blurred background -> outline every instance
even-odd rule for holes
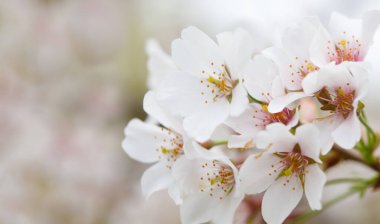
[[[317,15],[326,23],[332,11],[339,11],[349,16],[358,17],[366,10],[380,8],[377,0],[330,0],[291,0],[287,1],[261,0],[162,0],[158,1],[148,0],[0,0],[0,223],[23,224],[63,224],[179,223],[178,209],[163,191],[146,200],[141,196],[139,180],[147,166],[129,159],[120,146],[124,136],[123,129],[132,117],[146,118],[142,108],[143,95],[147,89],[146,80],[147,75],[145,45],[147,38],[157,39],[165,51],[170,52],[170,42],[179,36],[182,29],[190,25],[196,25],[212,36],[218,32],[241,27],[265,37],[268,45],[274,42],[285,25],[303,16]],[[364,201],[353,200],[318,218],[325,223],[356,223],[367,219],[364,223],[380,223],[380,198],[378,194],[370,194]],[[380,130],[379,102],[380,70],[376,67],[367,105],[371,122]],[[368,170],[348,165],[330,175],[342,175],[351,170],[358,175],[368,175]],[[380,48],[375,45],[372,60],[377,63]],[[342,212],[342,206],[349,206],[350,212]]]

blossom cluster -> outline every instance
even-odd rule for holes
[[[365,59],[380,20],[380,11],[369,11],[359,19],[351,19],[337,13],[332,13],[328,28],[316,18],[306,18],[290,26],[282,33],[281,42],[256,52],[257,47],[252,34],[242,29],[216,34],[216,41],[195,27],[189,27],[183,30],[180,38],[173,41],[170,56],[161,51],[153,41],[148,43],[149,90],[144,97],[144,110],[150,116],[145,122],[138,119],[131,120],[125,130],[125,137],[122,147],[130,157],[141,162],[154,164],[144,172],[141,180],[142,192],[146,197],[159,190],[167,189],[170,196],[180,206],[181,222],[186,223],[201,223],[210,221],[214,223],[233,223],[236,209],[247,195],[263,194],[261,208],[263,219],[268,223],[283,223],[305,194],[311,210],[322,209],[321,197],[326,180],[322,156],[329,154],[334,146],[349,151],[361,144],[363,149],[371,143],[361,140],[369,128],[364,118],[364,103],[361,101],[367,92],[371,67]]]

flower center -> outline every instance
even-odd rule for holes
[[[336,89],[332,91],[327,89],[328,88],[324,88],[317,94],[317,98],[322,105],[321,110],[329,111],[335,113],[342,115],[345,120],[354,109],[353,103],[355,96],[355,91],[348,87],[351,85],[347,82],[346,87],[347,88],[342,88],[342,86],[340,86]]]
[[[257,127],[261,127],[265,128],[268,124],[280,122],[286,125],[291,121],[296,111],[285,108],[280,112],[276,113],[271,113],[268,111],[268,107],[265,103],[261,105],[261,110],[255,110],[254,113],[253,118],[257,120],[259,122],[256,122],[255,126]]]
[[[289,177],[287,181],[289,184],[289,181],[290,177],[294,175],[295,177],[299,178],[303,186],[306,171],[306,167],[311,163],[313,163],[313,160],[303,155],[302,154],[299,145],[297,144],[293,150],[292,152],[278,152],[274,154],[282,159],[276,164],[271,164],[272,170],[268,175],[277,175],[277,179],[283,176]]]
[[[217,160],[213,160],[212,162],[206,162],[202,164],[202,168],[204,172],[200,179],[200,192],[209,192],[210,197],[217,197],[220,199],[222,199],[229,194],[232,190],[235,184],[235,180],[234,175],[232,168],[228,165],[222,162]]]
[[[347,36],[347,38],[343,38],[332,47],[329,46],[327,47],[328,51],[328,57],[329,55],[331,61],[335,61],[337,65],[344,61],[361,61],[360,54],[361,43],[359,41],[354,35],[350,37],[348,36],[346,32],[342,33]],[[330,41],[328,41],[328,45],[332,45]]]
[[[162,128],[162,130],[165,134],[167,136],[163,137],[165,138],[159,139],[155,137],[158,142],[158,148],[156,148],[156,151],[158,155],[159,160],[166,162],[166,168],[171,169],[173,164],[175,163],[178,158],[184,154],[183,147],[183,140],[181,135],[169,129]]]
[[[216,101],[220,98],[226,97],[229,101],[231,100],[232,92],[233,88],[237,85],[237,81],[232,80],[230,73],[226,65],[222,63],[220,67],[218,67],[214,66],[214,63],[211,63],[212,72],[210,73],[209,73],[204,70],[203,69],[202,74],[206,75],[209,77],[206,79],[201,80],[201,84],[206,86],[206,90],[201,92],[201,95],[206,95],[204,94],[211,96],[211,101]],[[208,103],[207,99],[204,103]]]
[[[290,64],[289,63],[290,73],[290,80],[293,84],[297,84],[301,86],[302,80],[310,73],[319,70],[319,67],[314,65],[313,63],[306,59],[305,60],[298,58],[300,57],[295,57],[295,61],[298,63],[296,65]]]

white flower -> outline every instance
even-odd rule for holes
[[[302,85],[302,81],[309,73],[320,69],[311,62],[310,57],[309,50],[320,23],[316,18],[308,18],[310,19],[305,19],[293,26],[287,28],[282,35],[281,47],[272,47],[265,50],[264,53],[274,61],[278,67],[280,77],[285,89],[283,93],[273,97],[274,99],[269,103],[268,110],[273,113],[278,113],[285,107],[291,103],[299,99],[308,96],[303,92]]]
[[[317,120],[316,123],[322,133],[321,137],[322,153],[325,154],[330,150],[334,142],[343,148],[350,149],[360,140],[361,132],[360,122],[357,115],[357,111],[359,102],[366,94],[368,90],[368,71],[358,64],[354,64],[346,62],[339,65],[329,65],[306,77],[303,81],[303,88],[306,94],[314,94],[321,104],[321,110],[328,112],[328,115]]]
[[[283,91],[284,89],[280,80],[274,63],[269,59],[261,55],[257,55],[254,60],[249,62],[244,70],[244,83],[250,95],[262,103],[251,103],[240,116],[229,118],[225,123],[239,133],[239,135],[231,135],[229,139],[229,148],[247,148],[252,147],[255,140],[255,135],[260,131],[265,129],[267,125],[278,122],[285,124],[289,129],[298,124],[298,116],[295,109],[291,109],[286,107],[277,113],[270,113],[268,110],[268,103],[270,103],[272,99],[272,95]]]
[[[153,124],[145,123],[138,119],[134,119],[130,121],[125,129],[125,138],[122,143],[122,146],[125,151],[131,158],[144,163],[156,163],[144,172],[141,181],[142,193],[147,198],[155,192],[164,189],[169,188],[169,194],[178,205],[181,201],[178,187],[177,187],[172,174],[172,167],[177,160],[183,156],[185,149],[184,145],[186,141],[181,125],[180,119],[169,116],[157,103],[152,92],[148,92],[145,96],[144,101],[144,108],[147,113],[159,121],[164,127],[160,127]]]
[[[263,217],[267,223],[282,223],[300,201],[304,191],[311,209],[320,209],[322,192],[326,179],[325,175],[317,164],[321,162],[319,158],[320,151],[318,138],[319,134],[318,129],[311,124],[304,125],[298,128],[293,136],[286,127],[282,123],[277,123],[268,126],[266,131],[259,132],[257,139],[257,147],[261,149],[267,149],[264,152],[252,155],[248,157],[240,169],[239,175],[240,181],[240,190],[248,194],[256,194],[265,191],[262,204],[262,211]]]
[[[167,75],[161,83],[159,90],[157,90],[157,96],[166,108],[173,113],[184,116],[184,128],[190,136],[201,142],[206,141],[211,135],[216,127],[224,122],[229,115],[235,116],[241,114],[248,103],[247,94],[242,84],[240,70],[250,58],[253,50],[250,34],[240,29],[233,32],[226,32],[217,35],[218,45],[200,30],[194,27],[190,27],[183,30],[180,39],[175,40],[172,44],[172,58],[180,70]]]
[[[181,218],[182,223],[186,224],[191,223],[204,223],[210,221],[217,224],[229,224],[233,222],[234,215],[237,208],[245,195],[237,191],[237,180],[238,170],[230,160],[217,149],[214,148],[209,151],[198,149],[198,156],[192,159],[184,157],[178,160],[173,169],[173,174],[178,182],[183,196],[183,203],[180,210]]]
[[[147,80],[149,89],[156,89],[159,85],[160,81],[165,77],[165,75],[173,71],[177,70],[177,67],[170,56],[165,52],[162,49],[157,40],[151,39],[149,39],[146,43],[146,51],[148,55],[148,60],[147,64],[148,70],[148,75]]]
[[[310,48],[310,53],[313,63],[320,67],[335,61],[335,64],[339,64],[345,61],[357,62],[364,61],[367,53],[372,43],[373,36],[377,28],[380,21],[380,11],[375,10],[365,13],[362,17],[362,19],[350,19],[336,12],[332,14],[329,22],[328,31],[323,27],[321,25],[319,31],[316,35]]]

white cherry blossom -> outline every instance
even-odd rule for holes
[[[321,129],[322,153],[325,154],[330,150],[334,142],[346,149],[352,149],[360,139],[361,135],[361,128],[357,113],[360,101],[366,94],[368,90],[368,71],[360,65],[345,62],[338,65],[329,65],[310,75],[304,79],[303,84],[304,91],[309,94],[314,94],[321,104],[321,110],[326,111],[327,115],[316,120],[316,124]]]
[[[369,11],[363,15],[361,19],[351,19],[336,12],[332,13],[329,24],[327,29],[322,26],[319,27],[319,31],[316,35],[310,48],[311,61],[317,66],[321,67],[332,62],[339,64],[345,61],[356,62],[360,62],[365,60],[365,57],[372,43],[374,34],[380,22],[380,11],[376,10]]]
[[[277,113],[271,113],[268,109],[268,103],[270,103],[273,95],[283,91],[284,88],[278,75],[276,67],[271,60],[261,55],[257,55],[254,60],[249,62],[244,70],[244,83],[250,95],[258,101],[251,103],[241,115],[236,117],[232,117],[227,120],[226,124],[235,130],[240,135],[231,135],[229,139],[229,148],[248,148],[254,146],[255,136],[258,132],[265,129],[267,125],[279,122],[285,124],[289,129],[298,124],[298,118],[296,110],[286,107]]]
[[[210,221],[217,224],[228,224],[233,222],[234,215],[237,208],[245,195],[237,191],[237,182],[238,171],[234,164],[218,149],[215,148],[208,151],[201,149],[198,150],[198,156],[191,159],[184,157],[179,160],[173,168],[173,173],[180,187],[183,198],[183,203],[180,210],[181,218],[182,223],[186,224],[191,223],[202,223]]]
[[[245,31],[238,29],[233,32],[225,32],[217,35],[217,44],[200,30],[194,27],[189,27],[182,31],[181,38],[172,42],[172,58],[180,70],[167,75],[157,91],[157,95],[159,99],[167,109],[173,113],[184,116],[184,128],[190,136],[201,142],[208,140],[216,127],[224,122],[229,115],[236,116],[242,113],[248,103],[247,93],[242,84],[241,77],[241,70],[249,59],[251,58],[253,46],[250,35]]]
[[[269,58],[273,59],[277,66],[279,71],[279,75],[284,86],[285,90],[281,95],[275,96],[273,100],[269,103],[268,110],[273,113],[277,113],[293,102],[299,99],[308,96],[303,92],[302,85],[302,81],[309,73],[319,69],[320,68],[313,64],[310,58],[309,50],[318,28],[321,24],[317,18],[308,18],[301,21],[290,27],[285,30],[282,36],[281,46],[268,48],[264,52]]]
[[[177,204],[181,203],[180,193],[172,175],[172,167],[177,160],[184,155],[186,138],[181,124],[181,120],[173,116],[171,116],[159,106],[152,92],[148,92],[145,96],[144,101],[144,108],[147,113],[161,123],[165,127],[160,127],[154,124],[146,123],[138,119],[134,119],[130,121],[125,129],[125,138],[122,143],[122,147],[131,158],[144,163],[156,163],[144,172],[141,181],[142,193],[147,198],[154,192],[168,188],[170,195]]]
[[[265,221],[270,224],[282,223],[300,201],[304,191],[311,209],[321,209],[321,200],[322,192],[326,179],[325,175],[319,167],[318,163],[322,163],[319,158],[320,151],[319,136],[319,132],[317,128],[311,124],[304,125],[297,128],[295,135],[291,134],[287,128],[280,122],[267,126],[267,130],[259,133],[257,139],[257,147],[266,151],[248,157],[240,169],[239,175],[240,181],[240,190],[248,194],[257,194],[265,191],[262,204],[262,214]]]
[[[177,70],[177,67],[170,56],[165,52],[163,50],[157,40],[151,39],[149,39],[146,43],[146,51],[148,56],[148,60],[147,64],[148,72],[147,82],[149,89],[154,89],[158,88],[159,84],[161,81],[165,76],[167,74],[173,71]]]

